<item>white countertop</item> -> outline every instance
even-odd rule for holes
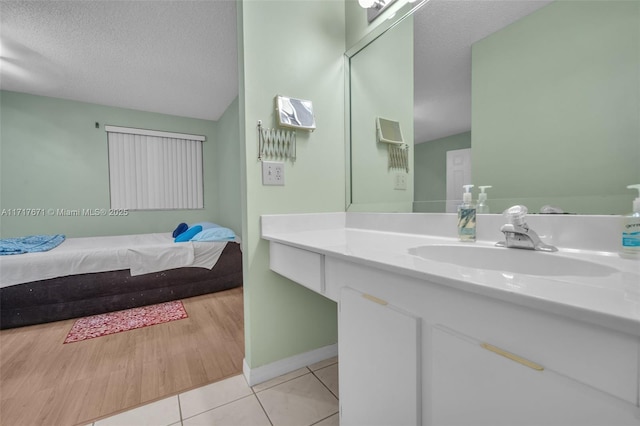
[[[578,239],[571,240],[571,248],[563,247],[559,240],[560,235],[580,235],[580,227],[586,225],[578,219],[552,218],[560,223],[562,232],[558,232],[556,227],[542,222],[546,218],[533,218],[543,233],[539,233],[545,241],[554,243],[560,250],[555,253],[546,253],[524,250],[500,248],[495,250],[515,250],[517,256],[555,256],[592,262],[612,269],[595,276],[584,273],[580,276],[570,275],[532,275],[495,269],[491,270],[426,259],[411,254],[409,249],[429,245],[457,245],[492,248],[501,236],[501,232],[479,233],[479,237],[487,236],[492,239],[481,239],[473,243],[459,242],[457,238],[442,236],[447,230],[455,234],[455,214],[375,214],[328,213],[324,214],[280,215],[262,216],[262,238],[355,263],[413,277],[436,284],[471,292],[611,328],[624,333],[640,336],[640,260],[621,259],[615,252],[583,249]],[[615,218],[589,217],[587,225],[592,226],[595,220],[603,235],[616,227]],[[479,224],[494,229],[502,219],[497,215],[487,215],[486,219],[479,216]],[[592,248],[598,244],[588,241],[582,246]],[[412,226],[420,232],[413,233],[403,232]],[[602,241],[604,248],[610,248],[611,243]]]

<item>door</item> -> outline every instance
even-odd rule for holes
[[[341,419],[340,425],[394,426],[415,425],[421,424],[420,321],[417,317],[373,296],[352,289],[345,286],[341,291],[339,310],[339,363]]]
[[[431,366],[431,401],[430,424],[441,426],[513,426],[518,425],[537,426],[541,425],[564,426],[640,425],[640,419],[634,416],[635,406],[550,370],[526,358],[526,354],[515,354],[442,326],[435,326],[432,331]]]

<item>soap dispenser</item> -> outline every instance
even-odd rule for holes
[[[639,196],[633,202],[632,213],[628,214],[623,217],[622,238],[622,245],[620,255],[627,258],[640,258],[640,184],[626,186],[629,189],[637,189],[639,192]]]
[[[467,242],[475,242],[476,238],[476,207],[472,201],[472,195],[470,191],[474,185],[463,185],[464,190],[463,197],[463,203],[458,208],[458,234],[460,241]]]
[[[478,196],[478,198],[477,213],[481,214],[482,213],[486,214],[491,212],[487,203],[487,195],[485,192],[486,189],[492,188],[492,186],[478,186],[481,192]]]

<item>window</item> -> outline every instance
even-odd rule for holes
[[[204,208],[203,197],[203,180],[202,143],[206,137],[200,136],[109,126],[105,126],[108,136],[110,197],[112,209],[146,210],[167,209],[197,209]]]

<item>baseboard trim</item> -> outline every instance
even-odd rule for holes
[[[273,362],[269,364],[254,368],[250,368],[245,359],[243,361],[243,373],[249,385],[253,386],[279,376],[338,355],[338,347],[337,343],[307,352]]]

